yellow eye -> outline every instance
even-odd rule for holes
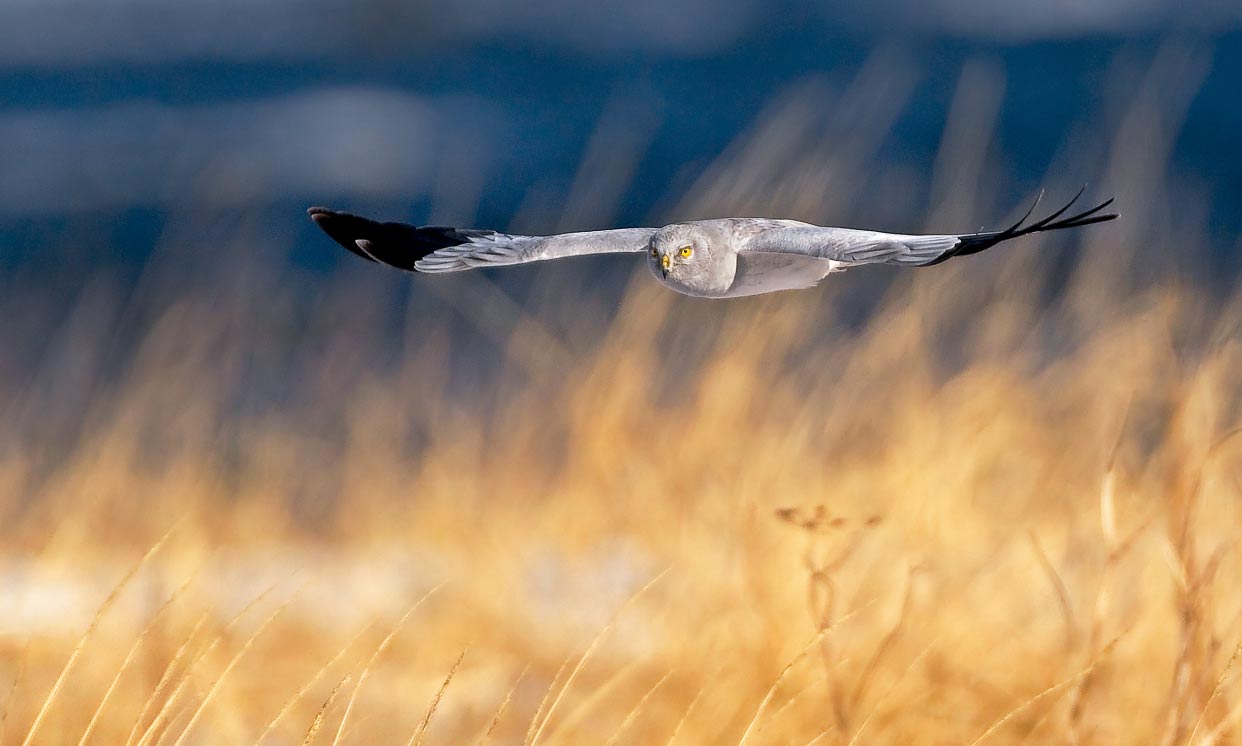
[[[686,246],[681,248],[679,252],[679,256],[684,259],[688,258],[692,255],[693,251],[692,247]]]
[[[658,258],[659,254],[658,250],[656,248],[652,247],[650,251],[651,256],[654,258]]]

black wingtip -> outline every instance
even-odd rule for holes
[[[1045,195],[1045,190],[1041,189],[1035,199],[1020,219],[1001,233],[1008,233],[1016,230],[1029,219],[1043,199]]]
[[[368,225],[372,221],[347,213],[335,211],[325,207],[315,206],[307,210],[309,217],[335,242],[352,253],[370,261],[376,261],[374,257],[364,252],[357,246],[356,241],[360,235],[364,235]]]
[[[317,224],[321,224],[324,220],[330,220],[335,216],[341,213],[335,211],[325,207],[319,206],[309,207],[307,211],[308,216]]]
[[[490,231],[429,226],[418,226],[394,222],[381,222],[315,205],[307,210],[308,216],[334,241],[350,252],[365,259],[413,271],[417,262],[436,250],[469,242],[471,239],[494,234]]]
[[[963,256],[980,252],[1005,241],[1034,233],[1074,228],[1110,221],[1119,218],[1119,213],[1097,214],[1114,203],[1115,198],[1111,197],[1089,209],[1065,218],[1061,218],[1078,200],[1086,190],[1085,185],[1069,202],[1048,216],[1029,224],[1027,222],[1039,201],[1039,197],[1018,222],[1001,231],[979,233],[960,236],[960,242],[956,250],[939,259],[940,262],[951,256]],[[1044,196],[1041,190],[1040,197]]]

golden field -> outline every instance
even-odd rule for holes
[[[1242,335],[1242,298],[1205,280],[1206,232],[1162,168],[1159,147],[1176,135],[1178,92],[1199,63],[1169,51],[1099,139],[1070,142],[1051,174],[1078,163],[1099,190],[1118,191],[1122,220],[920,271],[857,270],[810,291],[727,303],[674,297],[622,260],[603,260],[611,276],[583,283],[582,266],[519,269],[526,284],[504,288],[492,274],[409,279],[357,264],[320,276],[265,259],[248,223],[215,256],[156,258],[131,289],[115,277],[95,278],[59,310],[9,281],[3,301],[10,343],[38,374],[0,373],[0,743],[7,744],[977,744],[1216,744],[1236,742],[1242,703],[1234,661],[1242,635]],[[840,128],[804,90],[782,98],[669,209],[676,217],[756,213],[845,220],[858,209],[845,195],[890,121],[887,106],[845,88],[841,100],[869,127]],[[1004,93],[977,69],[955,103],[919,228],[1003,220],[1014,207],[989,201],[988,113]],[[1069,189],[1077,171],[1055,177],[1048,203]]]

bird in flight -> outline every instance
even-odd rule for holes
[[[931,266],[955,257],[978,253],[1000,243],[1032,233],[1074,228],[1115,219],[1118,214],[1102,212],[1113,200],[1063,218],[1082,194],[1082,189],[1068,204],[1043,219],[1027,223],[1039,201],[1038,197],[1023,218],[1005,230],[963,234],[911,235],[813,225],[797,221],[759,218],[723,218],[676,223],[657,228],[630,228],[540,236],[514,235],[494,231],[380,222],[322,207],[309,208],[309,215],[337,244],[366,259],[422,274],[521,264],[575,256],[612,253],[646,253],[647,264],[659,282],[686,295],[710,298],[729,298],[812,287],[829,274],[868,263],[916,267]]]

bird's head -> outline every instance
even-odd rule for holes
[[[701,224],[672,224],[660,229],[652,237],[648,252],[648,264],[656,278],[686,294],[709,297],[716,297],[724,294],[732,284],[736,270],[736,253],[729,236]]]

